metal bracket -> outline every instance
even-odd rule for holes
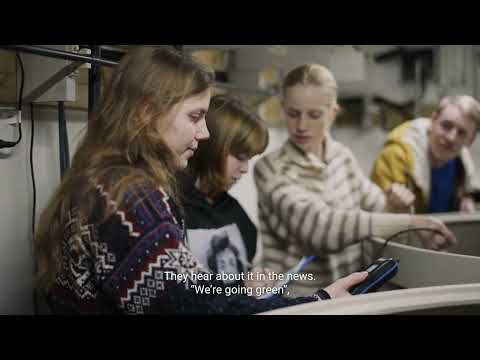
[[[74,61],[79,61],[85,64],[85,62],[97,65],[110,66],[110,67],[115,66],[119,63],[113,61],[107,60],[100,58],[83,55],[76,53],[43,47],[39,46],[29,45],[0,45],[0,48],[7,50],[23,52],[28,53],[55,58]]]

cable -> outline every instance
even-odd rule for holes
[[[33,195],[32,228],[32,234],[36,233],[35,232],[35,223],[36,201],[36,187],[34,170],[33,161],[33,155],[34,133],[34,104],[32,103],[30,104],[31,116],[31,126],[30,149],[30,163],[31,175],[32,183]]]
[[[24,84],[25,74],[23,62],[19,54],[17,52],[16,57],[20,66],[21,72],[21,82],[19,95],[18,108],[19,111],[22,111],[23,94]]]
[[[68,135],[66,122],[64,101],[58,101],[58,112],[59,134],[59,140],[60,162],[60,173],[62,179],[65,172],[70,166],[70,160],[68,140]]]
[[[22,126],[21,119],[22,106],[23,94],[25,74],[23,62],[20,56],[17,52],[16,57],[20,66],[21,74],[21,82],[20,87],[19,98],[17,104],[17,108],[18,112],[17,116],[18,138],[16,141],[10,141],[0,140],[0,148],[11,148],[19,144],[22,138]]]
[[[33,201],[32,212],[32,239],[34,239],[35,233],[35,224],[36,202],[36,189],[35,176],[33,162],[33,156],[34,134],[34,105],[32,102],[30,105],[31,131],[30,144],[30,168],[31,172]],[[33,296],[34,314],[37,315],[38,313],[38,295],[34,286],[33,292]],[[36,266],[34,261],[34,268],[36,271]]]
[[[386,247],[390,241],[398,236],[403,234],[405,233],[409,233],[413,231],[429,231],[442,235],[444,234],[440,231],[436,229],[430,228],[410,228],[412,229],[403,230],[396,233],[392,235],[386,239],[383,246],[380,250],[380,256],[376,256],[378,258],[382,257],[386,248]]]

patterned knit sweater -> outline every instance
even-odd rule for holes
[[[98,187],[98,198],[96,211],[89,221],[82,221],[76,208],[70,210],[65,226],[65,234],[63,244],[63,263],[55,284],[48,295],[52,309],[56,313],[97,313],[154,314],[253,314],[285,306],[306,303],[329,297],[322,290],[312,296],[294,299],[276,298],[265,300],[258,300],[247,295],[201,294],[191,286],[196,285],[203,285],[210,288],[223,286],[223,282],[201,280],[191,275],[206,273],[193,256],[185,241],[184,221],[176,205],[162,189],[146,185],[131,187],[115,214],[102,224],[96,226],[94,218],[101,213],[102,205],[108,201],[108,194]],[[184,281],[179,280],[178,275],[184,275]],[[172,278],[170,274],[176,274],[176,280]]]
[[[325,163],[311,153],[307,154],[288,141],[278,150],[264,157],[257,162],[254,169],[254,176],[258,191],[260,232],[264,248],[264,265],[276,272],[284,272],[294,266],[304,255],[315,255],[316,259],[305,268],[305,272],[313,273],[316,280],[300,280],[292,282],[289,288],[290,294],[297,295],[309,293],[313,289],[327,285],[352,272],[361,270],[371,258],[368,254],[370,250],[366,243],[361,246],[361,240],[371,236],[386,237],[409,227],[410,215],[395,215],[378,213],[384,210],[386,201],[383,192],[366,177],[349,149],[329,137],[325,141]]]

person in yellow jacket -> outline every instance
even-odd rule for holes
[[[405,123],[397,127],[389,134],[382,150],[375,162],[371,175],[372,181],[385,191],[394,183],[403,184],[415,194],[415,212],[420,213],[435,213],[455,211],[475,212],[475,204],[471,194],[480,189],[480,185],[476,177],[474,163],[469,148],[473,143],[480,125],[480,104],[473,97],[466,95],[456,95],[443,98],[433,113],[431,118],[419,118]],[[410,209],[400,209],[401,212],[408,212]]]

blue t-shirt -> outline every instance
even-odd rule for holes
[[[431,170],[431,195],[429,213],[434,213],[454,211],[454,200],[456,179],[458,175],[459,163],[459,159],[455,157],[442,167]]]

